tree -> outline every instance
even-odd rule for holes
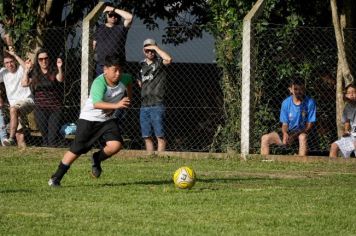
[[[40,47],[42,47],[51,42],[48,38],[48,34],[55,32],[47,30],[50,28],[59,27],[63,27],[68,23],[76,22],[82,18],[84,14],[83,8],[91,8],[96,5],[97,1],[87,1],[69,0],[65,1],[55,0],[29,0],[29,1],[13,0],[9,1],[4,1],[2,12],[1,16],[6,28],[11,34],[15,42],[15,45],[23,52],[29,52],[33,57],[33,53]],[[67,18],[69,21],[62,21],[62,10],[65,6],[71,8],[71,12]],[[63,32],[57,33],[61,38],[66,39],[63,36]]]
[[[338,51],[338,66],[337,70],[336,103],[336,116],[338,131],[339,136],[341,136],[343,132],[343,127],[341,122],[342,114],[345,105],[343,99],[343,90],[344,86],[351,84],[354,80],[350,70],[349,65],[347,58],[347,54],[345,48],[345,38],[342,31],[346,28],[347,24],[351,26],[350,17],[345,16],[346,12],[351,13],[345,9],[351,9],[351,1],[345,1],[345,4],[342,4],[343,9],[341,14],[339,14],[336,0],[330,0],[330,2],[332,13],[332,17],[336,39]]]

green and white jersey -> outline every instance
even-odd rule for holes
[[[113,113],[109,116],[101,109],[95,109],[94,106],[95,103],[100,102],[116,103],[123,98],[125,92],[128,85],[132,84],[132,76],[128,74],[123,74],[119,82],[116,86],[112,87],[109,86],[106,81],[103,74],[95,79],[91,87],[90,94],[80,114],[80,119],[91,121],[96,121],[103,122],[114,118]]]

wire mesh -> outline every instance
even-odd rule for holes
[[[306,95],[311,97],[317,102],[317,119],[314,130],[308,136],[309,155],[328,155],[329,145],[337,138],[336,117],[336,85],[337,53],[336,42],[333,28],[317,28],[299,27],[293,30],[289,30],[281,26],[270,26],[255,33],[256,41],[256,45],[253,53],[256,53],[256,85],[254,93],[256,98],[255,113],[252,119],[255,123],[253,137],[255,141],[253,144],[253,151],[258,154],[260,147],[260,139],[262,134],[274,131],[281,131],[281,125],[279,122],[279,117],[282,101],[290,95],[288,88],[290,79],[298,76],[305,80],[306,90]],[[297,144],[289,149],[272,149],[274,153],[299,153]]]
[[[208,151],[217,126],[221,122],[222,112],[220,81],[221,71],[215,63],[198,63],[205,60],[200,58],[199,47],[213,47],[210,45],[200,45],[197,49],[189,48],[184,50],[197,58],[190,58],[188,62],[184,61],[185,56],[174,50],[174,45],[163,45],[158,41],[160,47],[170,54],[179,57],[179,62],[174,62],[166,68],[167,74],[165,104],[166,108],[166,125],[165,130],[167,142],[167,150],[174,151]],[[64,62],[63,66],[65,77],[62,87],[63,95],[62,118],[56,134],[59,138],[58,147],[68,146],[74,135],[65,135],[65,131],[71,132],[71,124],[76,122],[80,114],[81,94],[81,51],[89,49],[81,47],[81,27],[65,28],[56,28],[43,30],[43,47],[48,50],[51,64],[55,69],[55,62],[57,57],[61,57]],[[134,80],[133,87],[133,100],[130,108],[125,111],[120,121],[126,149],[144,149],[144,142],[141,136],[139,114],[141,104],[140,89],[137,83],[140,69],[139,61],[144,58],[141,40],[138,45],[132,45],[129,39],[144,38],[148,36],[140,34],[140,29],[130,29],[126,46],[126,55],[127,61],[123,71],[132,75]],[[43,134],[39,131],[32,112],[29,116],[29,123],[26,138],[27,145],[44,146],[42,138]],[[89,86],[95,78],[96,55],[93,55],[93,62],[89,69],[93,71],[93,76],[89,82]],[[17,53],[21,56],[25,55],[25,49],[18,48]],[[93,28],[90,33],[93,37],[96,28]],[[110,50],[109,54],[117,53]],[[6,117],[7,123],[9,123],[9,117]],[[203,39],[202,44],[207,43]]]
[[[251,148],[253,153],[259,153],[261,136],[266,133],[280,129],[279,114],[281,103],[289,94],[287,87],[289,79],[296,75],[302,76],[306,83],[306,93],[317,101],[317,120],[315,132],[311,139],[310,149],[312,153],[324,154],[328,151],[330,143],[337,139],[335,99],[335,87],[337,60],[337,49],[335,43],[334,32],[332,28],[309,28],[303,27],[290,30],[279,26],[265,26],[255,25],[256,29],[253,52],[256,56],[256,60],[254,96],[254,115],[250,118],[253,122],[251,137],[253,141]],[[203,59],[199,58],[202,54],[202,48],[212,47],[206,41],[201,40],[198,47],[190,47],[188,59],[182,54],[188,51],[181,51],[174,45],[160,45],[164,50],[173,55],[173,63],[167,67],[167,77],[165,102],[167,119],[166,124],[167,151],[210,151],[219,129],[225,124],[227,119],[236,119],[236,117],[228,117],[225,108],[223,91],[224,85],[222,69],[214,62],[208,63]],[[62,117],[57,133],[59,138],[58,147],[68,146],[74,135],[66,135],[62,132],[68,125],[77,121],[80,112],[81,96],[81,56],[82,50],[89,50],[81,47],[81,26],[72,27],[47,29],[43,31],[43,46],[49,50],[50,62],[54,63],[57,57],[61,57],[64,62],[65,79],[62,85],[63,96]],[[121,121],[123,135],[128,149],[145,149],[144,144],[140,131],[139,112],[141,103],[139,87],[134,80],[132,105],[126,112]],[[131,28],[128,33],[128,39],[133,39],[126,42],[126,59],[125,72],[132,74],[135,81],[138,79],[140,67],[139,62],[143,58],[142,47],[142,42],[134,39],[143,39],[149,37],[140,33],[141,29]],[[43,146],[42,138],[31,112],[26,133],[27,145]],[[240,77],[241,73],[241,67],[228,68],[230,73]],[[351,29],[345,32],[345,39],[352,39],[356,32]],[[26,52],[21,46],[16,47],[19,55],[24,56]],[[349,58],[350,65],[355,66],[353,54]],[[240,95],[240,86],[238,82],[234,92]],[[95,61],[90,68],[95,76]],[[240,138],[233,135],[236,140],[238,147]],[[5,122],[9,124],[9,117],[7,113]],[[350,43],[349,48],[356,47]],[[180,58],[176,63],[174,58]],[[355,53],[355,49],[348,52]],[[92,36],[95,28],[91,32]],[[352,71],[356,69],[351,67]]]

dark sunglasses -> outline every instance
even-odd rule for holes
[[[108,17],[110,18],[115,17],[113,18],[117,18],[117,15],[112,13],[111,13],[107,15],[109,16]]]
[[[42,58],[38,58],[39,62],[40,61],[48,60],[48,57],[44,57]]]
[[[155,50],[147,49],[145,49],[144,52],[147,53],[152,52],[150,53],[155,53]]]

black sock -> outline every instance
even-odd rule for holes
[[[70,167],[70,165],[66,165],[61,162],[60,163],[57,169],[57,170],[52,176],[52,178],[56,178],[58,181],[62,181],[61,180]]]
[[[101,150],[97,152],[96,151],[96,156],[97,154],[98,158],[100,161],[101,162],[111,157],[109,156],[102,150]]]

